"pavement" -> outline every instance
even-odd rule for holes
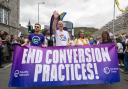
[[[111,84],[105,84],[91,85],[85,85],[71,86],[67,86],[53,87],[38,87],[24,88],[20,88],[16,87],[12,88],[13,87],[8,87],[9,77],[10,76],[11,64],[6,64],[4,68],[0,69],[0,89],[128,89],[128,74],[120,73],[121,81],[119,83]]]

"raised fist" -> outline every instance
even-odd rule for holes
[[[60,14],[56,11],[53,12],[54,18],[54,19],[58,19],[59,15]]]

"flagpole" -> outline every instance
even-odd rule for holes
[[[114,3],[113,8],[114,6],[113,11],[113,35],[115,38],[115,0],[114,1]]]
[[[40,23],[40,4],[45,4],[45,2],[38,2],[38,23]]]
[[[40,14],[39,10],[40,8],[39,7],[40,3],[38,3],[38,24],[39,22],[39,12]]]

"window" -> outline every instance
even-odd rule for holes
[[[8,10],[4,9],[5,8],[0,8],[0,23],[3,23],[8,25],[9,14]]]
[[[6,10],[4,10],[4,23],[7,24],[8,24],[8,19],[9,15],[8,17],[8,11]]]
[[[0,23],[4,22],[3,21],[3,9],[0,8]]]

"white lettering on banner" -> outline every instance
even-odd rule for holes
[[[64,81],[65,77],[63,74],[63,70],[65,69],[63,64],[60,64],[58,68],[58,75],[59,81]]]
[[[59,51],[57,50],[53,50],[53,63],[57,64],[58,62],[59,64]]]
[[[37,49],[33,49],[29,48],[29,51],[27,57],[27,61],[26,59],[27,63],[34,63],[35,56],[36,52],[35,54],[36,50]]]
[[[42,62],[43,52],[41,50],[37,50],[36,52],[35,63],[41,63]]]
[[[88,63],[87,66],[87,70],[89,73],[88,75],[88,79],[93,80],[94,78],[94,73],[92,69],[93,67],[92,63]]]
[[[34,64],[35,62],[35,70],[34,77],[33,81],[36,82],[40,81],[44,82],[55,81],[61,81],[86,80],[92,80],[97,79],[97,81],[100,77],[99,76],[97,65],[97,63],[106,62],[110,62],[111,60],[109,53],[108,47],[102,47],[100,48],[81,48],[63,49],[59,49],[49,50],[51,49],[46,50],[46,55],[44,55],[43,50],[39,49],[32,48],[26,49],[23,50],[22,63],[23,64]],[[42,65],[43,56],[45,59]],[[43,79],[38,79],[41,77]],[[44,57],[45,56],[47,57]]]
[[[46,82],[50,80],[50,65],[44,65],[43,68],[42,81],[46,81]]]
[[[101,51],[103,59],[104,62],[109,61],[107,62],[111,61],[109,54],[108,49],[106,46],[105,48],[101,48]]]
[[[34,81],[35,82],[37,82],[38,78],[38,75],[42,73],[42,65],[40,64],[36,64],[35,68]]]
[[[81,47],[79,50],[78,48],[79,59],[79,63],[85,63],[85,60],[84,51]]]
[[[47,50],[46,55],[46,64],[51,64],[52,63],[52,59],[50,59],[50,55],[52,55],[52,50]]]
[[[96,75],[96,79],[99,79],[98,72],[97,65],[98,64],[94,63],[94,71]]]
[[[60,52],[60,55],[59,60],[60,58],[60,63],[66,63],[66,50],[64,49],[62,50],[61,48],[59,54]]]
[[[78,63],[78,56],[77,49],[73,49],[73,55],[74,63]]]
[[[93,62],[96,62],[95,58],[94,49],[92,47],[91,50],[92,58]]]
[[[86,68],[85,64],[81,64],[81,67],[83,80],[87,80],[86,71],[87,73]]]
[[[49,64],[54,63],[55,64],[59,62],[60,63],[66,63],[66,55],[67,57],[66,52],[66,50],[64,49],[59,51],[57,50],[52,51],[54,50],[47,50],[46,53],[46,64]],[[70,50],[70,53],[69,50],[67,50],[67,55],[68,53],[69,54],[68,59],[69,62],[72,63],[72,50]],[[52,58],[49,57],[52,55]]]
[[[97,79],[97,80],[99,79],[99,75],[97,70],[97,66],[96,63],[88,63],[86,64],[61,64],[57,65],[55,64],[51,65],[47,65],[43,64],[44,65],[38,64],[36,64],[35,69],[34,82],[37,82],[38,81],[40,77],[38,76],[42,76],[42,82],[57,81],[63,81],[67,80],[65,81],[76,80],[88,80],[86,79],[90,80]]]
[[[28,54],[26,53],[28,53],[28,49],[24,49],[23,54],[22,60],[22,64],[25,64],[26,62],[26,58]]]
[[[57,70],[58,72],[57,67],[57,65],[53,64],[55,65],[52,65],[51,70],[51,74],[50,81],[57,81],[58,79],[57,75],[58,76]]]
[[[95,52],[96,56],[95,54],[97,62],[102,62],[102,58],[100,49],[99,48],[95,48]]]
[[[90,53],[90,48],[86,48],[85,51],[86,58],[86,62],[91,62],[92,60]]]
[[[23,51],[22,64],[27,64],[40,63],[42,62],[43,54],[42,50],[29,48],[30,49],[24,49]]]
[[[69,81],[70,79],[70,75],[69,77],[70,74],[70,70],[69,72],[70,65],[69,64],[65,64],[66,70],[66,80]]]
[[[68,63],[72,63],[72,55],[73,57],[72,49],[67,49],[67,55],[68,53],[67,58]]]
[[[61,50],[63,49],[57,50],[47,50],[46,53],[46,64],[51,64],[51,63],[55,64],[62,63],[66,64],[67,63],[83,63],[98,62],[110,62],[111,60],[110,56],[109,55],[108,48],[106,47],[104,48],[87,48],[83,49],[85,48],[71,49],[65,49]]]
[[[80,64],[75,64],[75,76],[76,80],[81,80],[82,77],[79,73],[80,68]]]
[[[75,77],[74,66],[75,65],[71,64],[71,73],[70,71],[71,75],[71,80],[75,80]]]

